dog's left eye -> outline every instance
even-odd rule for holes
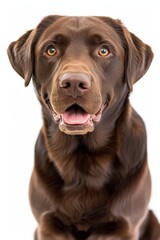
[[[110,52],[109,51],[107,47],[106,46],[102,46],[99,50],[98,53],[101,57],[105,57],[109,55]]]
[[[53,56],[57,54],[57,52],[56,48],[52,45],[48,47],[46,52],[49,56]]]

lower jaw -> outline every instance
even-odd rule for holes
[[[93,132],[94,130],[94,124],[92,123],[93,124],[79,125],[69,125],[62,122],[61,123],[60,121],[59,126],[60,131],[66,134],[71,135],[84,135],[90,132]]]

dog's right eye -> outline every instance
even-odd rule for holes
[[[107,57],[109,54],[110,53],[107,47],[105,45],[101,47],[98,52],[98,55],[102,57]]]
[[[56,55],[57,51],[55,47],[52,45],[48,47],[46,51],[46,52],[48,56],[52,56]]]

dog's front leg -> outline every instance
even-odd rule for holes
[[[34,240],[75,240],[75,239],[72,235],[67,227],[63,225],[63,224],[60,220],[55,217],[53,213],[46,213],[42,215],[39,225],[35,233]]]

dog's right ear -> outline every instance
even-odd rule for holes
[[[15,70],[21,77],[25,79],[25,86],[29,86],[28,85],[31,79],[33,71],[33,67],[32,44],[35,33],[35,30],[30,30],[23,35],[16,41],[11,43],[8,48],[7,53],[8,51],[8,56],[12,66]]]

